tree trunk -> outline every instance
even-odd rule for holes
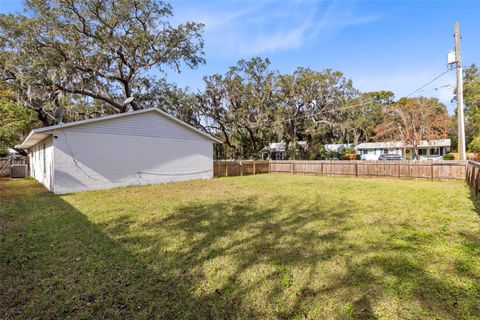
[[[43,124],[46,128],[46,126],[50,126],[50,124],[48,120],[48,116],[46,114],[42,109],[43,108],[37,108],[35,110],[39,119]]]

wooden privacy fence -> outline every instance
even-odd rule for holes
[[[314,160],[310,161],[296,160],[276,160],[274,161],[214,161],[214,175],[218,177],[223,176],[233,176],[271,172],[276,173],[311,174],[341,176],[372,177],[403,177],[432,179],[464,179],[466,173],[467,161],[411,161],[407,160],[401,161],[366,161]]]
[[[236,161],[222,160],[214,161],[214,176],[217,177],[240,176],[244,175],[248,175],[264,173],[268,173],[270,168],[269,161],[256,161],[250,160]]]
[[[7,177],[11,176],[11,166],[14,164],[27,164],[28,166],[28,157],[19,156],[21,157],[16,156],[18,157],[12,157],[0,158],[0,177]]]
[[[468,161],[466,172],[466,181],[474,191],[477,197],[480,193],[480,163],[473,161]]]

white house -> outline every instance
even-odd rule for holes
[[[414,153],[413,146],[400,141],[393,141],[391,142],[385,142],[363,143],[359,144],[355,148],[362,160],[378,160],[379,156],[383,154],[397,154],[408,159],[412,159]],[[417,147],[419,160],[439,160],[450,151],[451,143],[451,139],[440,139],[438,140],[424,140],[419,143]]]
[[[104,189],[134,185],[152,184],[199,179],[209,179],[213,177],[213,144],[222,142],[198,130],[158,109],[154,108],[45,127],[33,130],[18,148],[28,150],[30,161],[30,175],[40,182],[47,188],[57,194],[99,189]]]
[[[324,146],[325,150],[329,151],[330,152],[341,152],[346,149],[353,148],[354,148],[354,144],[325,144]]]
[[[275,160],[284,160],[288,159],[288,155],[286,149],[287,145],[285,141],[282,141],[274,143],[270,143],[265,147],[261,150],[262,156],[264,160],[268,159]],[[308,149],[308,145],[306,141],[296,141],[297,155],[301,149],[305,150]],[[290,146],[294,145],[292,141]]]

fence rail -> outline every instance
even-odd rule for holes
[[[14,157],[12,157],[0,158],[0,177],[7,177],[11,176],[11,166],[15,164],[24,164],[28,165],[29,161],[28,157],[18,156]]]
[[[405,177],[431,179],[465,179],[468,161],[411,161],[407,160],[403,161],[347,161],[311,160],[307,161],[299,160],[276,160],[272,161],[214,161],[214,174],[216,177],[227,176],[236,176],[271,172],[276,173],[311,174],[340,176],[373,177],[395,177],[400,178]]]

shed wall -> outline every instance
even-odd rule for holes
[[[147,113],[138,115],[62,129],[54,131],[55,161],[55,193],[63,193],[137,185],[154,184],[197,179],[208,179],[213,177],[213,154],[212,141],[187,128],[168,119],[157,113]]]
[[[53,140],[51,136],[32,147],[29,151],[30,175],[32,177],[41,183],[49,190],[54,191],[53,177],[54,171],[53,167],[54,155]]]

